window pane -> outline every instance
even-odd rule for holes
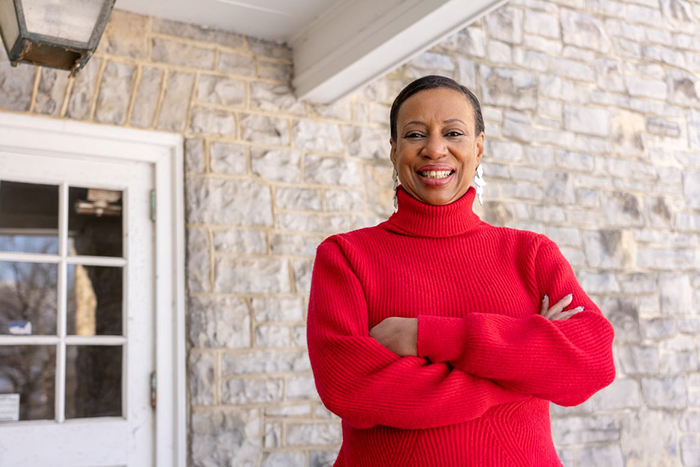
[[[119,267],[103,267],[76,265],[68,265],[67,302],[67,335],[91,336],[100,335],[122,335],[122,319],[123,269]]]
[[[119,257],[123,256],[122,239],[122,192],[107,190],[69,187],[69,233],[71,241],[70,255],[104,256]]]
[[[15,262],[0,262],[0,335],[56,335],[57,307],[57,276],[58,266],[54,264]]]
[[[9,252],[39,253],[58,254],[58,223],[59,191],[58,186],[23,183],[0,180],[0,251]]]
[[[122,346],[66,346],[66,419],[111,416],[121,416],[122,412]]]
[[[0,346],[0,394],[19,394],[19,420],[31,420],[54,419],[55,407],[55,388],[56,350],[55,346],[35,345],[23,345],[19,346]]]

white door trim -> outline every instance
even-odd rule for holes
[[[183,137],[178,135],[8,113],[0,113],[0,150],[60,157],[149,162],[154,165],[156,190],[155,231],[155,301],[157,396],[155,447],[157,467],[185,467],[187,456],[185,333],[184,204]]]

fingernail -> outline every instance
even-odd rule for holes
[[[543,300],[543,301],[547,299],[548,299],[548,295],[546,294],[545,293]]]
[[[569,293],[566,297],[569,297],[573,295],[573,293]]]

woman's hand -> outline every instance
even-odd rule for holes
[[[566,306],[570,304],[573,298],[572,294],[568,294],[551,308],[549,308],[549,298],[547,294],[545,294],[542,303],[540,314],[546,318],[552,320],[565,320],[578,312],[583,311],[584,307],[580,306],[571,310],[563,311]]]
[[[417,326],[418,322],[417,318],[390,317],[383,320],[371,329],[369,334],[382,345],[390,350],[400,356],[417,356]]]

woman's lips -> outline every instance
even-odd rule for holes
[[[419,172],[417,172],[418,178],[423,184],[429,187],[441,187],[446,185],[452,180],[456,173],[454,170],[451,174],[444,178],[432,178],[424,176]]]

